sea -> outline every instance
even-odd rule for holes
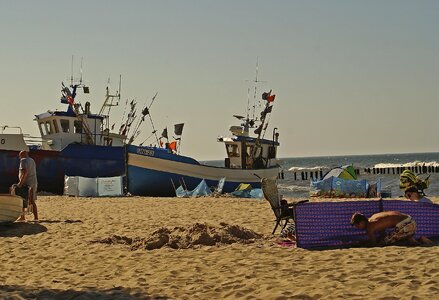
[[[439,196],[439,173],[429,172],[426,173],[420,172],[421,166],[429,166],[431,171],[439,170],[439,152],[435,153],[417,153],[395,154],[363,155],[333,156],[282,158],[280,160],[280,165],[283,171],[284,177],[278,181],[279,192],[285,197],[304,198],[308,198],[310,190],[310,177],[308,176],[307,180],[302,180],[301,173],[304,172],[315,174],[316,170],[320,174],[320,169],[323,175],[332,168],[349,165],[353,165],[359,172],[358,179],[365,179],[372,183],[380,181],[381,185],[381,191],[384,191],[393,198],[403,197],[404,193],[399,187],[399,176],[396,171],[398,167],[410,167],[419,166],[417,176],[422,179],[430,175],[430,187],[424,191],[427,196]],[[376,174],[364,172],[369,168],[386,169],[385,174]],[[220,161],[216,161],[213,165],[219,165]],[[396,170],[394,175],[392,168]]]

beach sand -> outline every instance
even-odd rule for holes
[[[60,196],[40,196],[38,201],[41,223],[16,223],[9,226],[0,225],[0,299],[70,299],[136,299],[155,298],[188,299],[346,299],[431,299],[439,296],[439,246],[427,247],[399,247],[343,249],[316,251],[278,246],[271,234],[274,224],[274,216],[266,200],[226,198],[197,198],[189,199],[134,197],[116,198],[79,198]],[[213,240],[203,233],[205,223],[222,238],[223,244],[210,246]],[[145,248],[156,248],[167,241],[163,240],[166,227],[173,236],[174,248],[166,247],[150,250]],[[187,233],[198,236],[197,243],[187,241]]]

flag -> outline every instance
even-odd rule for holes
[[[68,104],[72,105],[73,103],[74,105],[74,99],[70,94],[68,97],[67,95],[67,100]]]
[[[181,135],[183,130],[184,124],[185,123],[181,123],[179,124],[175,124],[174,127],[174,131],[175,135]]]
[[[268,98],[271,94],[272,90],[268,91],[270,92],[265,92],[262,94],[262,98],[263,100],[267,100]]]
[[[176,151],[177,147],[177,143],[178,142],[174,141],[170,143],[169,144],[169,149],[174,150],[172,151]]]
[[[161,136],[162,137],[168,139],[168,135],[167,128],[165,128],[162,133]]]
[[[265,92],[262,94],[262,98],[263,100],[267,100],[269,102],[273,102],[275,99],[275,95],[273,95],[275,94],[271,95],[272,90],[268,91],[270,92]]]
[[[145,116],[149,114],[149,111],[147,107],[145,107],[142,112],[142,115]]]

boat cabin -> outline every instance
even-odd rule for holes
[[[108,146],[124,146],[125,136],[113,133],[110,133],[108,129],[102,130],[103,126],[104,116],[89,113],[77,114],[70,110],[65,112],[57,111],[50,111],[35,116],[35,121],[37,121],[42,140],[42,149],[60,151],[70,144],[75,143]]]
[[[231,137],[221,137],[217,140],[224,143],[226,148],[227,156],[225,159],[225,168],[252,169],[262,169],[272,167],[277,165],[277,147],[280,145],[278,141],[278,134],[274,132],[273,136],[273,140],[264,139],[260,139],[248,136],[248,131],[243,130],[241,136],[235,128],[231,129],[231,130],[235,135]]]

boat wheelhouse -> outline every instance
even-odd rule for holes
[[[92,145],[103,146],[123,146],[127,136],[111,132],[107,129],[102,130],[105,116],[90,113],[86,108],[85,112],[76,114],[72,109],[65,112],[57,111],[51,111],[44,113],[35,116],[42,139],[42,150],[49,150],[60,151],[72,143]]]
[[[278,162],[276,157],[277,151],[277,147],[279,146],[278,137],[278,133],[274,131],[273,134],[273,140],[259,139],[243,135],[228,137],[221,137],[217,140],[224,143],[226,148],[227,156],[225,159],[225,167],[233,169],[250,169],[267,168],[277,166]]]

